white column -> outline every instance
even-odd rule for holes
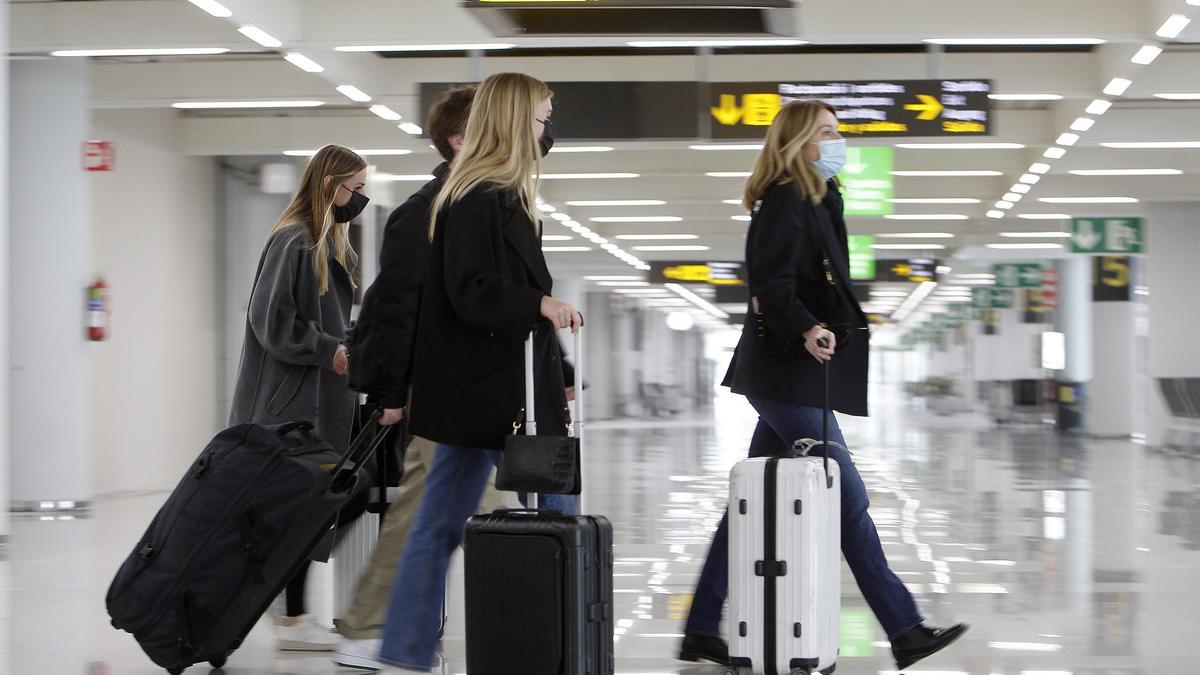
[[[1127,437],[1140,429],[1137,420],[1137,387],[1145,382],[1138,374],[1136,364],[1137,324],[1135,303],[1131,301],[1100,301],[1093,303],[1093,376],[1088,398],[1089,433],[1101,437]],[[1133,269],[1129,269],[1128,291],[1132,299]]]
[[[9,149],[9,216],[11,224],[9,286],[11,293],[11,501],[19,506],[51,501],[87,502],[91,497],[89,374],[89,344],[85,339],[85,291],[89,282],[90,236],[89,182],[81,165],[82,149],[88,130],[88,63],[82,60],[11,61],[11,131]],[[137,411],[130,411],[129,424],[137,424]]]
[[[8,514],[10,478],[13,474],[10,467],[9,399],[10,377],[9,354],[9,292],[0,292],[0,543],[7,539],[10,527]],[[0,153],[0,185],[8,185],[8,98],[9,62],[6,58],[0,65],[0,137],[6,146]],[[0,280],[9,281],[9,219],[8,196],[7,191],[0,193]],[[3,2],[0,6],[0,52],[7,53],[8,21],[8,2]]]
[[[1083,255],[1059,261],[1057,265],[1058,275],[1058,305],[1056,311],[1055,331],[1064,333],[1065,343],[1066,368],[1059,374],[1060,394],[1062,399],[1063,388],[1069,386],[1073,392],[1076,403],[1060,402],[1058,416],[1059,430],[1082,430],[1087,428],[1087,422],[1080,411],[1086,409],[1089,385],[1093,378],[1093,316],[1091,259]]]

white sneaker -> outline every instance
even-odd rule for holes
[[[310,615],[303,615],[294,625],[288,626],[276,621],[277,641],[277,648],[282,651],[333,651],[338,642],[339,636],[327,628],[322,627],[316,624]]]
[[[335,652],[334,662],[339,665],[367,670],[383,670],[386,666],[377,659],[382,645],[382,639],[352,639],[343,637],[338,643]]]

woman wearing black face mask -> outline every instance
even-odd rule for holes
[[[300,420],[312,421],[321,437],[342,453],[349,443],[356,398],[345,380],[349,362],[342,341],[349,320],[354,288],[351,271],[358,262],[348,238],[348,223],[363,210],[369,200],[363,193],[367,164],[358,154],[342,146],[330,145],[321,148],[309,163],[298,190],[272,230],[261,259],[249,303],[242,356],[229,423],[277,424]],[[281,650],[329,651],[336,645],[336,635],[307,619],[304,602],[307,564],[286,588],[286,616],[277,617]],[[351,507],[343,511],[348,520],[357,515]]]

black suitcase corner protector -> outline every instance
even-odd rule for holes
[[[819,659],[815,658],[803,659],[797,658],[789,661],[790,668],[801,668],[810,671],[814,670],[819,664]]]
[[[752,659],[744,657],[732,657],[730,660],[730,665],[740,668],[744,667],[747,668],[752,668],[753,664]]]

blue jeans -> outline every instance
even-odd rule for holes
[[[865,486],[848,452],[836,447],[830,447],[830,459],[838,462],[841,477],[842,551],[862,593],[890,639],[898,637],[921,623],[922,618],[911,594],[889,567],[874,524],[868,512],[869,500]],[[795,440],[803,438],[822,439],[822,408],[753,398],[748,399],[760,416],[750,446],[749,457],[783,456]],[[720,522],[699,580],[685,630],[688,634],[719,636],[722,610],[728,591],[728,529],[726,513]],[[846,445],[835,418],[831,413],[829,427],[830,441]]]
[[[397,570],[384,629],[380,660],[388,664],[411,670],[430,671],[435,667],[435,655],[441,625],[447,573],[452,554],[462,543],[466,521],[477,509],[489,476],[499,456],[492,451],[438,444],[433,465],[426,479],[426,491],[410,533],[408,543]],[[574,498],[566,495],[544,495],[541,507],[574,513]]]

